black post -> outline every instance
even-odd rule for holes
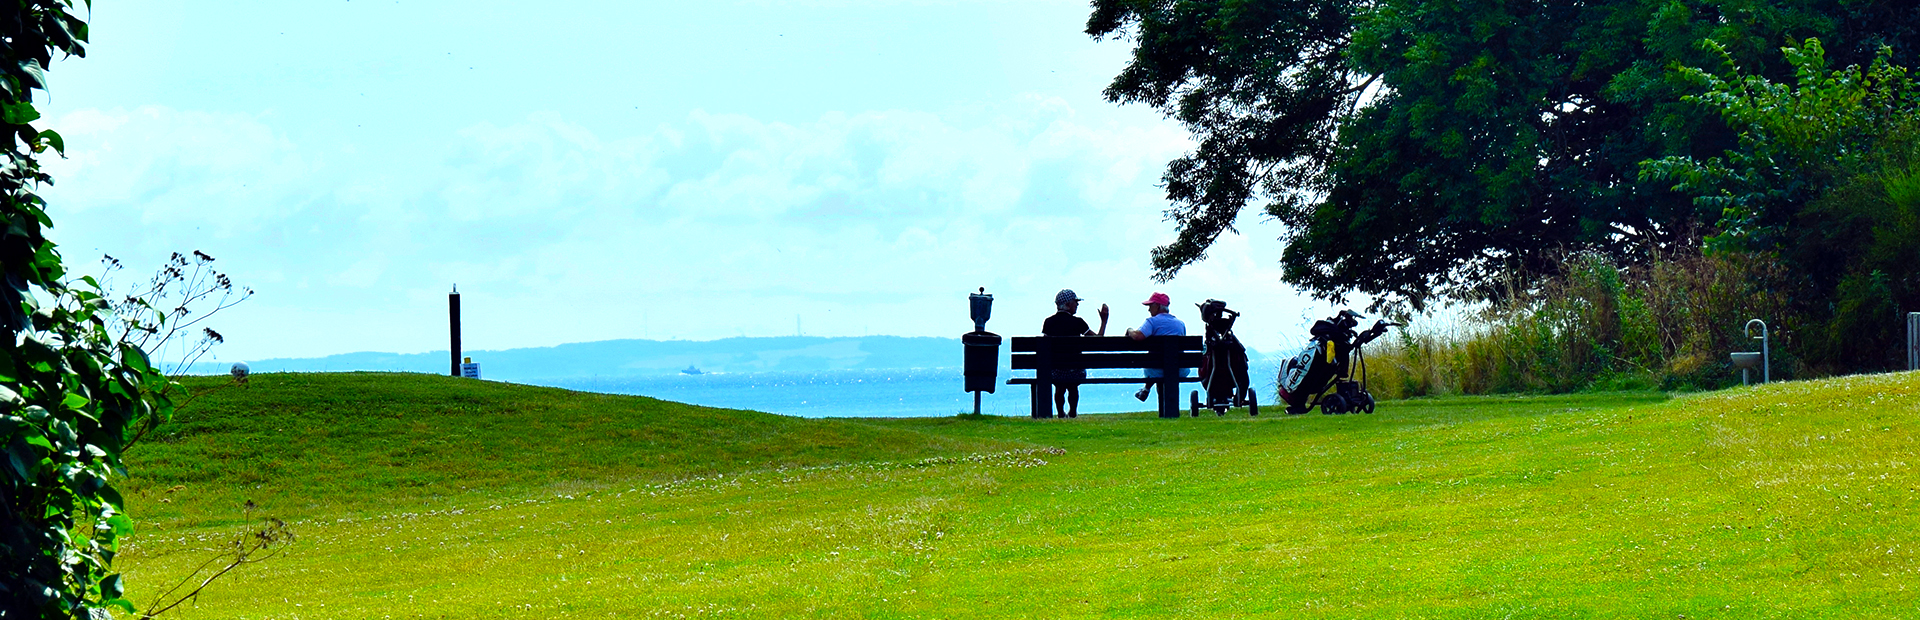
[[[449,296],[449,307],[451,346],[451,362],[450,375],[457,378],[462,376],[461,369],[461,336],[460,297],[456,286]]]
[[[1909,370],[1920,370],[1920,312],[1911,312],[1907,314],[1908,338],[1908,360]]]

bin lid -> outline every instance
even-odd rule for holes
[[[988,332],[971,332],[961,336],[962,343],[966,345],[978,346],[999,345],[1002,341],[1002,336]]]

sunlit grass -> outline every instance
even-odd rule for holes
[[[840,460],[779,464],[757,448],[736,462],[710,450],[695,469],[572,470],[502,475],[485,456],[468,460],[473,479],[495,481],[425,502],[422,487],[285,484],[305,495],[296,544],[283,556],[235,574],[181,614],[190,618],[611,617],[1377,617],[1381,618],[1586,617],[1910,617],[1916,613],[1915,454],[1920,378],[1907,374],[1767,386],[1672,399],[1654,393],[1388,402],[1374,415],[1161,420],[1142,414],[1049,421],[932,419],[830,422],[923,450],[847,451]],[[180,514],[140,533],[122,560],[142,597],[164,576],[180,574],[238,525]],[[520,398],[534,388],[499,387],[498,398]],[[134,503],[137,518],[156,501],[150,493]]]
[[[264,513],[290,519],[372,511],[420,511],[440,508],[459,498],[491,498],[495,493],[593,489],[630,481],[657,481],[741,469],[922,458],[1019,447],[1005,442],[965,440],[835,420],[802,419],[755,412],[697,407],[640,397],[605,395],[420,374],[370,373],[317,374],[256,374],[247,387],[220,387],[225,381],[197,377],[187,384],[199,397],[129,453],[131,478],[122,488],[145,523],[167,526],[232,522],[246,517],[240,508],[250,500]]]

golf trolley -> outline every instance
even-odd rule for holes
[[[1200,369],[1201,386],[1207,396],[1203,402],[1200,389],[1190,393],[1190,414],[1196,418],[1203,408],[1210,408],[1221,416],[1232,407],[1247,407],[1250,415],[1257,416],[1259,411],[1256,394],[1251,388],[1246,349],[1232,332],[1232,325],[1240,314],[1227,308],[1224,301],[1210,299],[1198,306],[1206,329],[1203,358]]]
[[[1283,363],[1278,378],[1279,398],[1287,404],[1286,413],[1302,415],[1318,405],[1324,414],[1342,414],[1356,412],[1373,413],[1376,404],[1368,389],[1363,346],[1386,332],[1388,328],[1402,325],[1381,320],[1364,332],[1355,332],[1358,320],[1366,317],[1350,310],[1343,310],[1337,315],[1317,322],[1312,326],[1310,344]],[[1354,381],[1353,372],[1357,365],[1361,379]]]

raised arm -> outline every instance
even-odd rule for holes
[[[1098,332],[1093,335],[1100,336],[1104,336],[1108,323],[1109,315],[1109,309],[1106,304],[1102,304],[1099,308],[1097,314],[1100,320],[1100,326]]]

